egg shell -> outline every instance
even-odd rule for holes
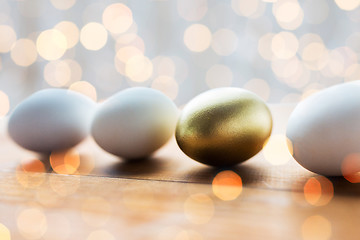
[[[255,94],[249,91],[238,88],[219,88],[202,93],[194,98],[186,105],[181,114],[176,129],[176,139],[179,146],[185,154],[197,161],[208,165],[221,167],[234,165],[242,162],[250,158],[259,152],[270,135],[272,128],[272,117],[269,109],[263,100]]]
[[[174,133],[175,128],[178,115],[178,110],[174,102],[161,92],[153,89],[141,87],[134,87],[122,91],[114,95],[101,104],[98,108],[92,126],[92,135],[97,144],[106,151],[115,155],[128,159],[135,159],[144,158],[148,156],[165,144]]]
[[[29,150],[44,153],[70,148],[81,142],[85,137],[89,135],[91,123],[96,104],[89,98],[79,93],[73,91],[62,89],[44,89],[33,94],[24,100],[14,109],[9,118],[8,125],[8,132],[10,137],[19,145]]]
[[[349,154],[360,153],[360,81],[357,81],[338,85],[328,88],[312,95],[298,104],[290,116],[288,122],[286,135],[291,142],[293,150],[293,155],[297,162],[305,168],[316,173],[327,176],[342,176],[342,165],[343,161]]]

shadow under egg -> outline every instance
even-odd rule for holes
[[[349,196],[356,197],[360,196],[360,183],[352,183],[345,179],[344,177],[340,176],[330,176],[326,177],[321,175],[313,174],[312,175],[299,179],[294,185],[294,189],[291,191],[298,192],[305,192],[304,188],[306,184],[310,178],[324,178],[330,181],[332,185],[333,189],[333,195],[336,196]],[[321,185],[323,185],[321,181],[319,182],[320,188],[321,194],[327,193],[326,192],[326,187]]]
[[[187,181],[192,183],[211,184],[213,180],[217,174],[223,171],[232,171],[241,177],[242,183],[244,187],[251,184],[255,184],[258,182],[262,182],[263,180],[259,175],[260,169],[254,166],[250,165],[243,165],[241,164],[236,166],[230,167],[213,167],[205,166],[191,171],[187,173],[186,177]]]
[[[43,163],[47,173],[51,173],[77,175],[89,175],[93,170],[95,166],[94,160],[91,155],[86,154],[82,154],[73,149],[68,149],[63,151],[48,153],[37,153],[36,155],[38,160],[39,160]]]
[[[50,162],[50,157],[51,153],[35,153],[34,157],[36,158],[34,159],[40,160],[43,164],[45,168],[45,172],[48,173],[52,172],[52,168]]]
[[[119,159],[119,162],[113,164],[107,167],[104,170],[107,176],[115,177],[130,176],[135,177],[148,174],[153,174],[163,172],[167,164],[166,163],[166,159],[158,158],[150,156],[150,157],[139,158],[133,159]]]
[[[337,196],[360,196],[360,183],[352,183],[347,180],[343,177],[341,176],[337,176],[339,177],[326,177],[332,182],[334,189],[334,195]]]

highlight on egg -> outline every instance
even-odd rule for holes
[[[272,118],[271,113],[265,102],[255,94],[245,89],[228,87],[230,88],[219,88],[204,92],[193,99],[186,105],[181,114],[178,121],[175,135],[177,143],[182,151],[191,158],[201,163],[218,167],[235,165],[244,161],[254,156],[263,148],[264,144],[271,134],[272,128]]]
[[[135,87],[120,91],[99,105],[92,124],[92,135],[97,144],[106,151],[114,155],[127,159],[135,159],[146,158],[166,143],[174,133],[178,115],[178,109],[171,99],[161,92],[154,89],[142,87]]]
[[[288,121],[286,135],[291,142],[291,146],[293,150],[293,156],[300,165],[312,172],[327,176],[348,176],[360,171],[360,165],[353,161],[352,157],[360,153],[360,81],[354,81],[349,83],[339,84],[323,90],[310,96],[298,104],[293,111]]]
[[[26,149],[37,152],[44,153],[49,153],[53,151],[58,151],[73,147],[79,143],[89,135],[91,123],[96,104],[89,98],[79,93],[70,90],[62,89],[46,89],[37,92],[28,97],[15,107],[8,120],[8,134],[17,144]]]

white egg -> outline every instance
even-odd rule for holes
[[[322,175],[331,176],[339,176],[343,175],[342,170],[345,158],[351,154],[360,153],[360,81],[348,83],[334,86],[319,92],[307,98],[303,101],[299,103],[292,113],[289,119],[286,133],[293,146],[294,157],[300,165],[311,171]]]
[[[20,103],[14,110],[10,116],[8,123],[8,132],[11,138],[18,144],[26,149],[38,152],[47,153],[54,151],[70,148],[82,141],[89,133],[92,119],[95,109],[96,104],[89,98],[79,93],[73,91],[62,89],[45,89],[35,93]]]
[[[178,111],[176,106],[169,98],[159,91],[148,88],[136,87],[124,90],[116,94],[104,102],[100,105],[94,119],[92,126],[92,134],[98,145],[108,152],[121,157],[129,159],[134,159],[146,157],[164,145],[174,133],[178,115]]]

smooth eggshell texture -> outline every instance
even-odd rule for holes
[[[81,142],[89,133],[90,127],[96,104],[89,98],[79,93],[73,91],[62,89],[46,89],[37,92],[24,100],[14,109],[9,118],[8,125],[8,132],[11,138],[19,145],[29,150],[44,153],[70,148]]]
[[[176,105],[165,95],[159,91],[154,89],[139,87],[134,87],[122,91],[114,95],[104,102],[99,106],[92,125],[92,134],[98,145],[108,152],[127,159],[135,159],[147,157],[166,143],[173,134],[177,120],[178,112]]]
[[[360,153],[360,81],[356,81],[348,83],[337,85],[321,91],[307,98],[303,101],[299,103],[292,113],[288,121],[287,132],[286,134],[292,144],[293,152],[294,157],[300,165],[309,170],[316,173],[327,176],[342,176],[342,165],[343,161],[349,154]]]
[[[272,130],[272,117],[270,111],[264,101],[254,93],[240,88],[219,88],[202,93],[194,98],[186,105],[181,114],[176,129],[176,139],[179,146],[183,152],[196,161],[213,166],[231,166],[242,162],[250,158],[259,152],[270,135]]]

